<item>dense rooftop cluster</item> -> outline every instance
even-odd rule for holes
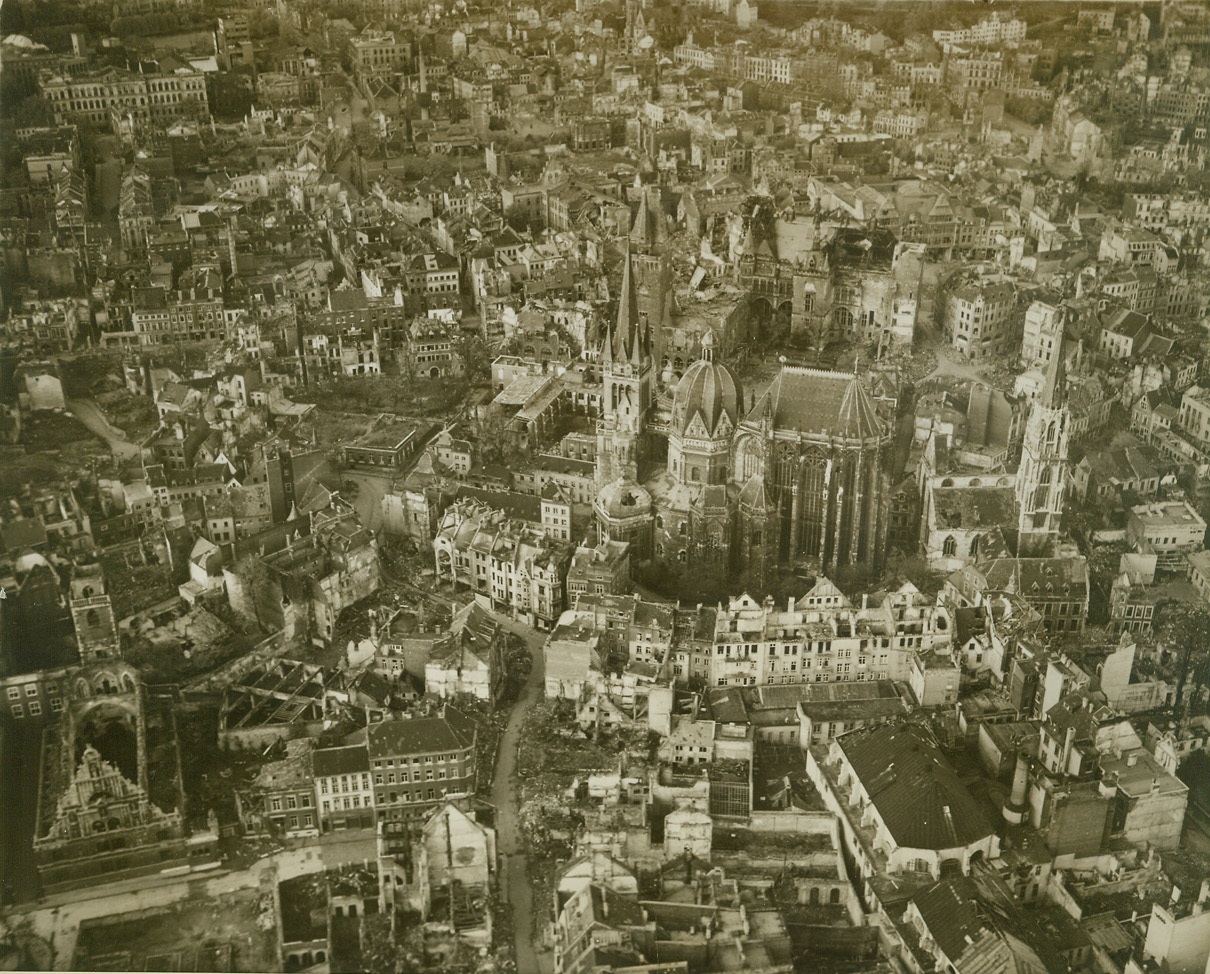
[[[1203,974],[1210,969],[1210,338],[1210,6],[1196,0],[1101,5],[814,4],[713,0],[492,5],[394,0],[9,0],[0,24],[0,967],[674,974],[894,971]],[[147,888],[164,902],[134,916],[118,891]]]

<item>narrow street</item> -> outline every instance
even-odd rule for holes
[[[532,932],[535,911],[522,838],[519,827],[516,769],[518,745],[524,716],[532,705],[541,700],[544,686],[544,670],[542,649],[546,636],[497,614],[497,618],[511,631],[525,639],[533,655],[534,664],[521,696],[512,711],[500,741],[492,792],[492,801],[496,808],[497,843],[500,857],[500,886],[505,899],[512,907],[515,941],[515,953],[518,971],[536,974],[552,974],[553,959],[549,951],[536,951]]]
[[[117,459],[126,460],[138,458],[141,452],[138,446],[126,439],[123,432],[110,425],[101,410],[92,400],[82,399],[70,399],[66,401],[68,410],[87,428],[106,442]]]
[[[382,497],[390,486],[393,476],[389,474],[384,474],[354,470],[346,470],[341,475],[342,480],[354,481],[358,486],[356,493],[350,497],[347,493],[343,496],[352,504],[364,526],[373,532],[377,532],[382,525]]]

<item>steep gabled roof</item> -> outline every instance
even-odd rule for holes
[[[894,840],[900,847],[941,850],[967,845],[992,834],[993,829],[983,811],[928,733],[912,725],[882,727],[847,735],[839,740],[839,744]]]
[[[789,366],[785,366],[749,415],[754,418],[761,416],[767,411],[775,427],[802,432],[827,433],[835,436],[864,439],[881,437],[883,429],[872,400],[856,374]]]

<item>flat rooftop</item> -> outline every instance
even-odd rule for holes
[[[1131,514],[1142,522],[1145,527],[1190,526],[1200,525],[1205,529],[1205,522],[1187,502],[1183,501],[1170,502],[1142,505],[1131,508]]]

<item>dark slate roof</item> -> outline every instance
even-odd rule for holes
[[[734,374],[725,364],[704,358],[692,364],[677,385],[674,396],[672,422],[676,432],[684,435],[695,417],[700,415],[707,433],[712,436],[716,433],[721,419],[726,414],[732,430],[740,417],[740,409],[743,401],[742,388]]]
[[[882,436],[883,429],[872,400],[858,378],[852,374],[789,366],[785,366],[749,415],[756,420],[768,411],[776,429],[820,433],[825,431],[833,435],[862,438]]]
[[[391,687],[384,678],[373,670],[367,670],[356,680],[356,689],[380,704],[384,704],[390,699],[392,692]]]
[[[319,749],[312,753],[313,774],[316,778],[357,773],[368,772],[370,767],[368,752],[364,744],[342,747]]]
[[[895,841],[900,847],[941,850],[966,845],[991,834],[993,830],[981,808],[927,732],[914,725],[881,727],[852,733],[841,738],[839,744]]]
[[[1139,338],[1147,328],[1149,323],[1147,316],[1128,309],[1121,309],[1116,313],[1110,316],[1106,321],[1104,326],[1106,330],[1133,339]]]
[[[457,498],[468,497],[477,499],[488,505],[494,510],[502,510],[511,518],[533,523],[541,523],[541,497],[512,491],[499,491],[459,484],[456,493]]]
[[[393,720],[372,724],[368,730],[367,740],[370,759],[411,755],[449,752],[474,746],[475,723],[453,707],[446,707],[442,716]]]
[[[1088,576],[1086,559],[1080,557],[1066,558],[995,558],[982,567],[986,581],[985,588],[1015,592],[1024,598],[1082,600],[1088,598]]]
[[[636,899],[617,892],[601,884],[594,883],[591,888],[592,905],[594,921],[604,926],[615,928],[630,926],[642,926],[645,922],[644,914]]]
[[[17,518],[0,526],[0,533],[6,550],[14,550],[24,547],[35,547],[47,544],[47,535],[43,521],[39,518]]]
[[[976,938],[984,926],[974,899],[975,890],[972,881],[964,878],[940,882],[916,895],[913,900],[933,939],[948,958],[955,961],[963,954],[969,943]]]

